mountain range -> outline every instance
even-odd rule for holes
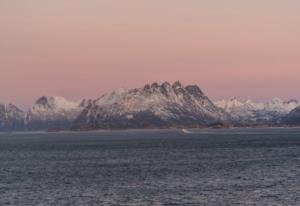
[[[284,101],[278,98],[274,98],[266,103],[258,103],[250,100],[242,101],[234,97],[227,100],[212,102],[197,85],[190,85],[184,86],[178,81],[172,84],[166,82],[162,84],[155,83],[147,84],[143,88],[125,89],[118,89],[107,93],[94,100],[83,99],[75,102],[58,96],[48,97],[44,96],[39,98],[29,110],[25,112],[12,104],[4,105],[0,103],[0,131],[13,131],[58,130],[67,129],[80,130],[103,129],[158,128],[183,127],[222,127],[231,125],[234,126],[300,126],[300,103],[296,100]]]
[[[296,100],[283,101],[279,98],[274,98],[269,101],[265,103],[260,103],[254,102],[250,100],[242,101],[238,100],[236,97],[232,97],[231,99],[214,102],[220,108],[221,108],[231,116],[231,121],[233,125],[239,126],[243,126],[268,125],[273,126],[285,124],[284,118],[294,109],[300,106],[300,103]]]
[[[214,105],[205,94],[201,91],[199,87],[195,85],[189,85],[185,87],[179,82],[175,82],[172,86],[168,81],[160,85],[156,83],[146,85],[142,88],[127,90],[121,89],[110,92],[93,101],[76,119],[73,126],[74,129],[95,129],[99,128],[103,129],[112,128],[150,128],[161,127],[184,126],[206,126],[220,122],[228,121],[228,115],[220,108]]]

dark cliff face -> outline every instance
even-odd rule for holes
[[[185,87],[186,91],[192,95],[197,96],[199,97],[204,95],[204,94],[201,90],[197,85],[190,85]]]
[[[184,87],[180,82],[176,82],[173,84],[166,82],[161,85],[157,83],[149,84],[145,85],[143,88],[130,90],[119,93],[117,92],[111,92],[94,101],[86,108],[82,112],[75,121],[73,125],[73,129],[86,129],[129,128],[159,128],[185,126],[205,126],[219,122],[226,121],[228,116],[223,110],[216,107],[203,93],[198,86],[192,85]]]
[[[48,98],[44,96],[41,97],[37,100],[35,104],[37,104],[45,106],[48,104]]]
[[[283,118],[282,123],[285,124],[293,126],[300,126],[300,107],[297,107],[297,108],[293,110],[287,115]]]

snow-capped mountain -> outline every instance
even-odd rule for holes
[[[142,88],[128,89],[118,89],[103,95],[99,98],[94,100],[83,99],[79,101],[70,101],[62,97],[54,96],[48,97],[44,96],[38,99],[30,109],[26,113],[12,104],[4,105],[0,103],[0,131],[37,130],[49,130],[53,131],[61,129],[67,129],[71,128],[79,130],[98,129],[141,128],[193,127],[198,127],[213,126],[217,127],[229,124],[237,126],[258,126],[269,125],[273,126],[286,125],[300,125],[300,103],[296,100],[283,101],[279,98],[275,98],[265,103],[258,103],[250,100],[242,101],[234,97],[227,100],[223,100],[213,103],[201,90],[197,85],[192,85],[184,86],[178,81],[173,84],[166,82],[162,84],[155,83],[146,85]]]
[[[208,125],[228,120],[228,115],[221,109],[215,106],[197,85],[189,85],[185,87],[179,82],[175,82],[172,86],[168,81],[162,84],[155,83],[146,85],[142,88],[126,90],[127,89],[120,89],[112,91],[91,102],[91,104],[84,109],[75,121],[73,127],[75,129],[87,129],[110,128],[133,128],[183,126],[201,126]]]
[[[5,104],[0,104],[0,131],[16,131],[23,130],[24,128],[24,122],[25,112],[24,112],[13,104],[3,105]]]
[[[273,98],[273,99],[266,103],[265,105],[265,109],[269,111],[276,111],[283,114],[287,114],[288,113],[292,110],[299,106],[300,106],[300,103],[296,100],[292,99],[288,101],[285,101],[279,98]]]
[[[222,100],[214,103],[219,107],[225,110],[231,116],[234,123],[238,125],[247,125],[270,124],[279,124],[284,116],[294,109],[300,105],[297,100],[284,101],[279,98],[274,98],[266,103],[257,103],[250,100],[245,101],[241,101],[236,98],[237,97],[233,97],[228,100]]]
[[[25,125],[28,130],[34,130],[49,129],[53,128],[58,129],[64,129],[69,128],[74,120],[82,110],[82,109],[86,107],[88,103],[88,100],[83,100],[76,102],[71,101],[64,99],[66,98],[54,96],[50,97],[42,96],[44,97],[39,98],[28,112],[27,112],[25,120]]]

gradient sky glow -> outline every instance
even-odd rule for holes
[[[235,95],[244,99],[248,97],[263,101],[275,96],[286,99],[293,98],[300,99],[300,0],[294,0],[133,0],[53,0],[49,1],[33,0],[0,0],[0,102],[12,102],[24,108],[29,107],[40,95],[60,95],[74,100],[82,97],[93,98],[98,97],[106,91],[119,87],[142,87],[146,82],[180,80],[184,83],[197,83],[213,100]]]

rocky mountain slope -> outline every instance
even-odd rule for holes
[[[24,122],[25,112],[24,112],[13,104],[3,105],[5,104],[0,104],[0,131],[17,131],[24,130]]]
[[[300,126],[300,106],[294,109],[289,113],[285,116],[282,123],[287,125],[294,126]]]
[[[106,94],[95,100],[82,111],[73,124],[73,129],[95,129],[118,128],[151,128],[177,126],[205,126],[216,123],[228,121],[228,115],[221,109],[215,106],[201,90],[198,86],[194,85],[183,86],[179,81],[172,84],[166,82],[160,85],[156,83],[146,85],[142,88],[127,90],[123,89],[119,89]]]

